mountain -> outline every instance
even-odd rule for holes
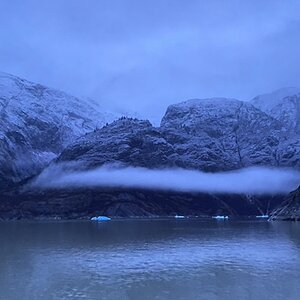
[[[49,88],[39,84],[33,83],[15,76],[0,72],[0,187],[21,180],[38,172],[60,153],[67,145],[78,137],[99,127],[100,127],[116,118],[115,114],[103,111],[99,105],[88,100],[80,99],[57,90]]]
[[[129,166],[153,169],[174,168],[194,169],[214,172],[238,169],[244,167],[261,165],[285,167],[300,167],[299,141],[287,135],[283,124],[250,104],[233,99],[215,98],[213,99],[191,100],[169,106],[159,128],[153,127],[149,121],[123,117],[103,127],[82,136],[66,147],[57,158],[52,161],[49,170],[54,166],[66,166],[67,171],[90,170],[108,164],[117,169]],[[241,215],[257,215],[267,213],[282,201],[282,195],[274,196],[265,196],[194,193],[184,193],[126,188],[92,187],[65,188],[58,190],[41,190],[35,186],[22,192],[17,192],[17,196],[5,194],[5,199],[17,199],[11,201],[13,208],[6,212],[8,216],[17,218],[21,216],[34,217],[38,216],[66,218],[78,218],[100,214],[107,214],[111,216],[156,216],[182,214],[187,215],[207,215],[218,214]]]
[[[300,145],[298,140],[285,135],[284,124],[256,108],[249,103],[242,102],[234,99],[214,98],[215,99],[192,100],[169,106],[161,122],[161,127],[153,127],[149,121],[142,121],[137,119],[123,118],[83,136],[64,149],[55,162],[79,162],[87,169],[100,166],[106,164],[117,163],[122,166],[136,166],[150,168],[157,168],[176,167],[214,172],[232,170],[256,165],[290,167],[300,167]]]
[[[300,88],[290,87],[280,89],[268,94],[261,95],[254,98],[251,102],[254,106],[272,116],[276,119],[282,122],[286,130],[298,133],[300,133]]]
[[[159,127],[154,127],[149,121],[124,117],[91,131],[92,124],[81,137],[69,137],[67,144],[62,144],[60,150],[52,151],[55,157],[43,173],[57,166],[67,167],[67,171],[90,170],[105,165],[111,165],[115,168],[132,167],[142,167],[151,169],[178,168],[215,172],[233,170],[253,166],[264,166],[300,168],[300,139],[296,130],[287,128],[286,123],[279,118],[261,110],[250,103],[228,98],[214,98],[210,99],[194,99],[172,105],[168,107]],[[29,186],[31,181],[27,180],[15,188],[0,195],[1,202],[0,213],[4,218],[40,217],[81,218],[98,214],[106,214],[112,216],[162,216],[179,214],[190,215],[207,215],[218,214],[241,215],[256,215],[266,213],[278,206],[282,199],[282,195],[274,196],[263,196],[196,193],[185,193],[127,188],[91,187],[66,188],[55,190]],[[88,122],[76,122],[80,127]],[[294,113],[296,109],[295,105],[290,112]],[[69,126],[70,118],[64,126]]]

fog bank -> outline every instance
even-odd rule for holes
[[[155,170],[151,169],[127,167],[128,168],[118,168],[107,166],[87,171],[72,171],[68,170],[61,164],[56,166],[52,166],[42,172],[31,184],[32,187],[46,189],[55,189],[72,188],[91,187],[89,188],[102,187],[137,188],[144,189],[167,190],[185,192],[231,193],[246,194],[274,194],[287,193],[296,188],[300,182],[300,172],[290,169],[255,167],[242,169],[228,172],[212,173],[206,173],[194,170],[174,169],[169,169]]]

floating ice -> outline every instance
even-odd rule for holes
[[[212,216],[212,218],[219,220],[226,220],[230,218],[227,216],[222,216],[216,215],[218,216]]]
[[[92,217],[91,220],[92,221],[106,221],[111,220],[111,218],[106,216],[100,216],[96,217]]]
[[[182,215],[181,215],[175,215],[175,218],[180,219],[182,219],[186,217]]]
[[[257,216],[256,217],[256,218],[260,218],[267,219],[269,218],[269,215],[259,215]]]

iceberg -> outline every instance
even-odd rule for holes
[[[186,217],[182,215],[175,215],[175,218],[180,219],[184,219]]]
[[[269,217],[269,215],[260,215],[256,216],[256,218],[268,219]]]
[[[227,216],[222,216],[218,215],[216,216],[212,216],[213,219],[222,220],[226,220],[230,218]]]
[[[92,221],[106,221],[111,220],[111,218],[106,216],[100,216],[96,217],[92,217],[91,220]]]

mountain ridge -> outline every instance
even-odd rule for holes
[[[72,141],[78,137],[117,118],[115,115],[103,112],[95,103],[85,101],[60,91],[49,88],[3,72],[0,72],[0,152],[1,156],[0,161],[0,182],[4,183],[5,181],[16,182],[34,174],[44,167],[54,158]]]

